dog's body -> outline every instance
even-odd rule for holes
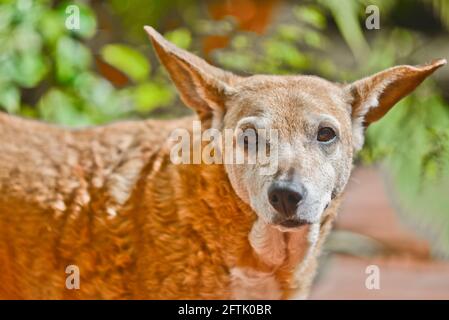
[[[260,76],[241,78],[221,71],[170,45],[151,29],[147,29],[159,55],[188,105],[196,109],[203,124],[209,128],[235,128],[241,121],[261,117],[261,110],[254,106],[262,94],[274,107],[264,114],[281,133],[280,170],[269,177],[259,178],[254,166],[217,164],[178,165],[171,162],[170,153],[174,142],[167,138],[174,129],[185,128],[190,130],[193,118],[169,121],[125,122],[92,129],[69,130],[0,114],[0,298],[216,298],[302,298],[306,296],[315,272],[317,254],[336,214],[343,189],[349,177],[353,153],[361,147],[363,127],[385,114],[400,98],[408,93],[445,61],[421,67],[398,67],[359,81],[347,89],[313,77],[276,77]],[[293,179],[287,191],[299,197],[292,213],[277,205],[268,186],[281,180],[284,184]],[[79,290],[66,289],[66,268],[69,264],[78,266],[81,280]],[[319,142],[314,141],[315,124],[325,122],[327,131],[319,134]],[[297,163],[295,153],[298,149],[308,158]],[[302,130],[312,134],[312,141],[305,140]],[[320,116],[307,122],[307,116],[315,112]]]
[[[265,249],[273,256],[260,257],[251,247],[248,237],[255,221],[254,211],[236,196],[222,165],[173,165],[169,159],[170,142],[167,135],[175,128],[190,128],[193,118],[170,121],[125,122],[86,130],[67,130],[7,115],[0,114],[0,223],[0,298],[222,298],[287,298],[293,289],[299,289],[304,295],[312,279],[317,247],[308,253],[307,231],[288,234],[274,229]],[[64,272],[69,265],[79,266],[81,282],[80,290],[68,290],[64,284],[68,275]],[[329,228],[331,219],[327,219],[321,233],[321,238]],[[298,281],[293,281],[292,275],[296,270]],[[304,263],[299,263],[307,253],[309,257]]]

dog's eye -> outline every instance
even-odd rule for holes
[[[336,133],[335,132],[332,128],[328,127],[323,127],[319,129],[317,135],[317,140],[320,142],[327,142],[331,141],[336,137]]]

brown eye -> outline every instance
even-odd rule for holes
[[[323,142],[328,142],[332,140],[336,137],[336,133],[335,132],[332,128],[328,127],[323,127],[318,130],[317,139],[318,141]]]

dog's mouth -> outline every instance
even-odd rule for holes
[[[291,229],[298,228],[306,225],[310,225],[311,223],[305,220],[301,219],[286,219],[277,223],[278,225],[284,228]]]
[[[280,230],[285,232],[299,230],[303,228],[314,224],[318,222],[318,221],[311,220],[302,218],[297,215],[289,217],[283,217],[280,215],[275,215],[270,224],[276,227]],[[324,216],[324,212],[328,209],[330,205],[330,200],[322,210],[320,217]]]

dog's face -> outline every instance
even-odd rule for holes
[[[223,128],[241,129],[243,135],[247,129],[256,132],[265,129],[267,138],[257,134],[258,143],[267,144],[266,149],[273,153],[275,148],[277,152],[269,157],[277,164],[270,174],[262,174],[261,169],[262,163],[250,164],[227,164],[226,169],[231,182],[237,194],[250,205],[264,221],[286,228],[298,227],[302,224],[319,222],[324,211],[332,199],[341,192],[349,178],[353,155],[352,138],[351,110],[348,98],[340,87],[317,77],[297,76],[293,77],[279,76],[253,76],[243,80],[235,85],[235,93],[228,97],[223,122]],[[267,134],[273,130],[278,134],[276,141]],[[239,143],[236,148],[244,147]],[[252,149],[246,152],[256,152]]]
[[[247,77],[240,77],[212,66],[201,59],[172,45],[150,27],[146,27],[160,59],[169,72],[185,103],[196,110],[205,128],[215,128],[223,131],[230,129],[235,132],[232,147],[239,150],[248,158],[255,152],[256,163],[225,163],[226,172],[237,195],[251,206],[259,217],[267,223],[278,226],[282,230],[289,230],[305,224],[319,223],[331,201],[341,194],[349,178],[354,153],[362,147],[364,130],[371,123],[382,117],[396,102],[409,93],[437,68],[445,64],[446,60],[439,60],[425,66],[397,66],[347,85],[335,84],[317,77],[307,76],[271,76],[259,75]],[[258,149],[263,145],[270,158],[276,162],[275,170],[265,171],[267,164],[257,160]],[[255,149],[248,146],[248,140],[256,144]]]

